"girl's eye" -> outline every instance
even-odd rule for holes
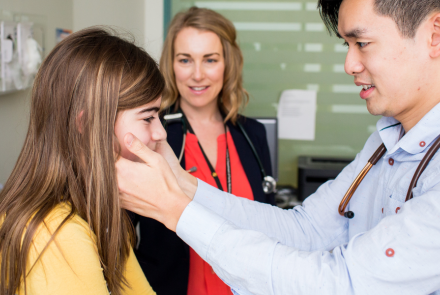
[[[184,63],[184,64],[189,63],[189,60],[187,59],[183,59],[179,60],[179,62]]]
[[[209,63],[213,63],[217,61],[218,60],[212,59],[207,59],[208,64]]]
[[[145,122],[150,123],[152,123],[150,122],[154,119],[153,115],[152,117],[150,117],[143,119]]]
[[[368,42],[357,42],[358,46],[361,48],[363,48],[369,44]]]
[[[344,46],[349,47],[349,46],[348,42],[344,42],[343,45]]]

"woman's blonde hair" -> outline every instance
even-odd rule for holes
[[[216,34],[220,38],[223,48],[225,63],[224,80],[222,89],[219,94],[218,99],[218,105],[221,111],[226,114],[225,121],[231,120],[234,124],[237,119],[239,111],[246,105],[249,99],[249,95],[242,85],[242,77],[243,59],[241,51],[236,41],[236,31],[232,22],[216,12],[208,9],[193,7],[186,11],[176,14],[171,23],[164,44],[162,54],[160,61],[160,68],[166,82],[166,86],[162,98],[162,109],[166,109],[174,104],[178,109],[179,103],[179,94],[176,82],[173,68],[174,54],[174,42],[178,33],[185,28],[190,27],[204,31],[210,31]]]
[[[33,86],[29,127],[23,148],[13,171],[0,194],[0,218],[5,217],[0,231],[0,294],[15,294],[23,281],[26,294],[26,283],[28,254],[38,228],[51,211],[60,203],[65,202],[71,204],[71,212],[53,234],[51,242],[64,223],[76,214],[86,221],[96,236],[97,249],[105,279],[112,294],[121,294],[123,287],[127,282],[124,277],[125,267],[130,251],[130,245],[133,241],[132,226],[126,212],[120,207],[115,164],[119,145],[114,132],[115,120],[119,111],[134,108],[157,100],[164,88],[164,80],[154,60],[141,48],[119,37],[111,29],[89,28],[73,34],[58,44],[48,56],[40,67]]]

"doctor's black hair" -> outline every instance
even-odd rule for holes
[[[440,0],[374,0],[374,6],[376,13],[383,16],[387,16],[393,19],[396,23],[403,37],[408,38],[414,38],[417,30],[421,23],[433,12],[440,12]],[[318,7],[320,15],[330,34],[333,32],[339,37],[341,37],[338,31],[338,19],[339,9],[343,0],[318,0]]]

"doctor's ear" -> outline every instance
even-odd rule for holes
[[[432,31],[430,57],[435,58],[440,57],[440,13],[436,13],[431,19],[431,29]]]
[[[80,134],[84,133],[83,132],[82,119],[82,117],[84,113],[84,111],[80,111],[80,112],[77,117],[76,120],[76,127],[77,127]]]

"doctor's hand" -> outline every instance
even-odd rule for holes
[[[174,152],[166,140],[166,139],[159,141],[156,145],[156,152],[163,156],[168,163],[174,174],[177,180],[180,187],[183,191],[189,198],[193,199],[197,188],[197,179],[189,173],[182,168]]]
[[[143,216],[152,218],[162,223],[169,229],[175,231],[179,219],[185,208],[191,201],[180,188],[176,178],[170,167],[164,157],[148,148],[138,139],[130,133],[126,133],[124,143],[130,152],[134,154],[146,163],[136,163],[128,160],[121,157],[116,163],[120,201],[122,207]]]

